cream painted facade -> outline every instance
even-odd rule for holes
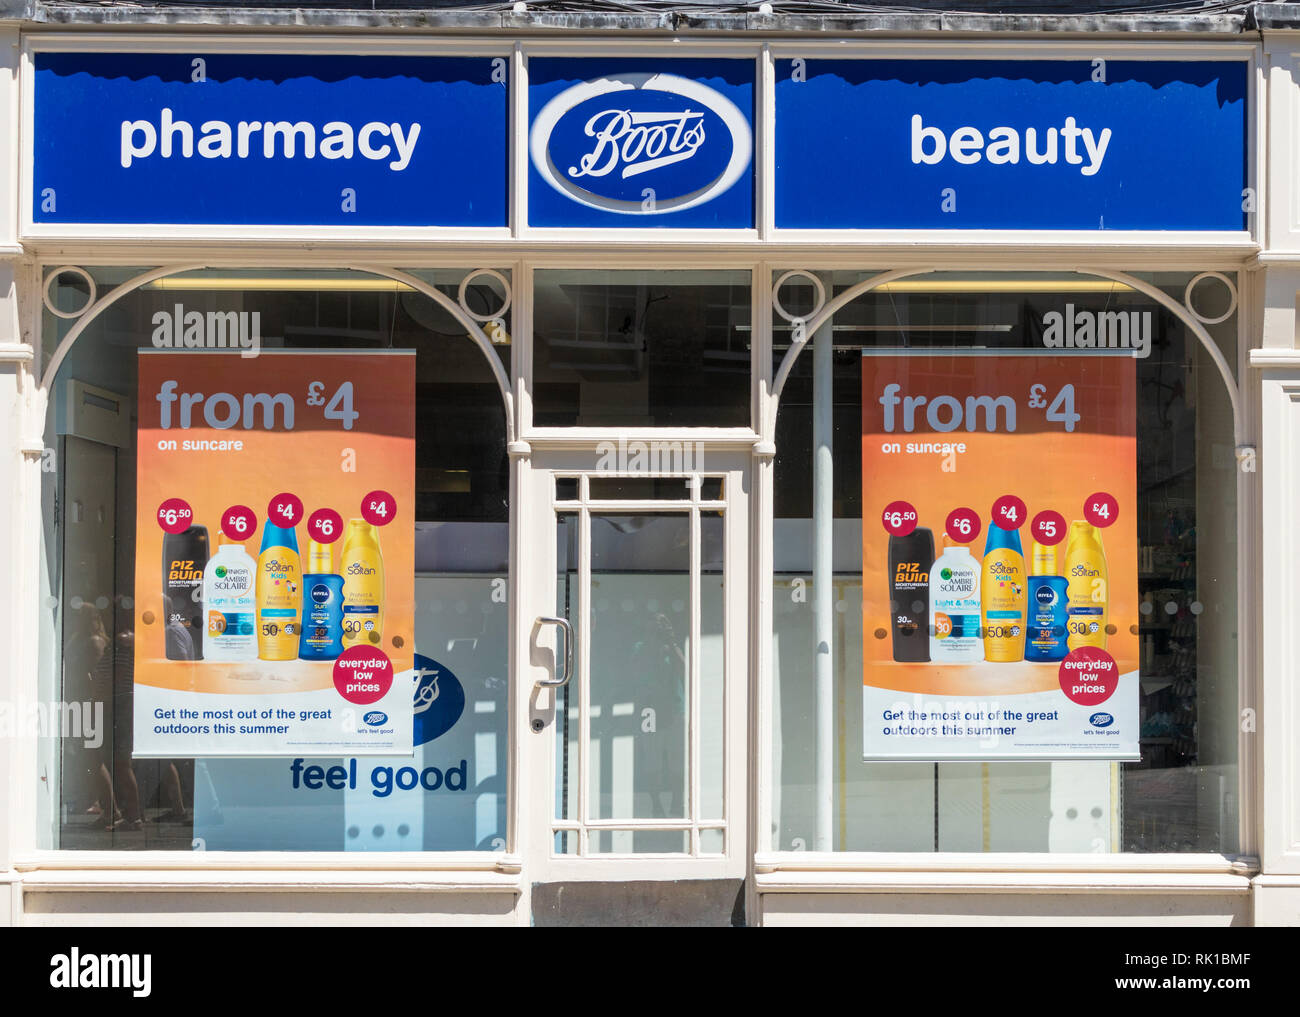
[[[67,266],[144,266],[175,272],[192,268],[349,269],[395,278],[415,269],[507,270],[514,300],[512,370],[504,402],[510,441],[510,663],[507,842],[498,852],[203,852],[58,850],[41,846],[43,779],[35,738],[19,735],[0,740],[0,921],[10,924],[533,924],[539,918],[538,884],[733,880],[742,885],[746,924],[1045,924],[1300,925],[1300,648],[1294,616],[1300,608],[1300,550],[1293,521],[1300,498],[1300,136],[1300,28],[1086,34],[973,33],[956,42],[939,32],[883,38],[866,32],[814,39],[760,24],[725,40],[717,34],[532,30],[388,33],[351,27],[271,28],[235,35],[198,15],[166,25],[0,23],[0,136],[10,138],[0,157],[0,443],[9,497],[0,502],[7,579],[0,587],[0,643],[9,648],[0,699],[18,705],[38,697],[42,456],[49,396],[42,295],[51,274]],[[1238,611],[1237,851],[1230,853],[875,852],[792,850],[774,842],[773,679],[774,446],[782,360],[774,355],[773,275],[788,268],[820,273],[863,268],[899,273],[1055,271],[1133,280],[1148,272],[1222,273],[1238,280],[1238,462],[1257,456],[1256,470],[1236,470]],[[23,126],[25,65],[35,45],[182,46],[199,39],[211,46],[315,47],[357,52],[392,44],[451,53],[496,51],[507,38],[519,69],[527,54],[673,56],[751,53],[763,69],[757,84],[757,227],[724,235],[532,229],[518,222],[501,236],[330,231],[96,227],[79,230],[36,226],[21,212],[32,158]],[[1237,234],[902,232],[849,236],[774,228],[770,61],[781,54],[891,49],[996,57],[1225,57],[1246,60],[1251,71],[1248,178],[1256,191],[1249,229]],[[723,612],[729,643],[724,711],[726,850],[686,859],[558,857],[553,853],[551,749],[534,735],[535,689],[554,662],[526,652],[554,584],[554,564],[537,549],[554,544],[550,509],[555,476],[591,476],[601,440],[700,441],[715,475],[725,478],[729,585]],[[743,269],[753,273],[752,426],[662,430],[535,426],[530,336],[534,272],[587,267]],[[517,145],[511,180],[518,203],[526,201],[524,145]],[[516,99],[516,138],[528,114]]]

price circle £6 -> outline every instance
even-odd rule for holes
[[[335,542],[340,537],[342,530],[342,519],[339,513],[331,509],[323,508],[313,512],[308,519],[307,528],[309,537],[321,544],[329,544]]]

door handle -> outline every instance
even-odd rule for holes
[[[569,683],[573,674],[573,655],[574,643],[573,630],[570,622],[566,618],[547,616],[542,616],[535,619],[534,630],[545,624],[554,624],[563,632],[564,648],[564,657],[563,670],[560,676],[547,679],[538,680],[535,684],[539,687],[562,687]]]

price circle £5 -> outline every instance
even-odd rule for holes
[[[945,522],[945,532],[950,539],[958,543],[967,544],[977,539],[982,529],[982,522],[978,513],[968,507],[961,507],[950,512]]]
[[[362,499],[361,508],[362,515],[365,520],[373,525],[380,526],[386,525],[394,519],[397,513],[397,505],[394,496],[385,490],[376,490],[369,493]]]
[[[914,530],[918,523],[917,511],[911,503],[899,499],[886,505],[882,513],[882,523],[886,531],[892,536],[906,536]]]
[[[193,511],[188,502],[180,498],[169,498],[161,503],[157,512],[157,519],[160,527],[166,532],[172,534],[178,534],[183,532],[193,524]]]
[[[1096,492],[1084,500],[1084,514],[1087,521],[1093,525],[1102,528],[1112,525],[1118,519],[1118,500],[1107,492]]]
[[[329,544],[338,540],[341,535],[343,525],[341,515],[332,509],[325,508],[314,511],[308,519],[307,530],[310,538],[322,544]]]
[[[1066,521],[1060,513],[1053,510],[1045,510],[1036,514],[1032,520],[1031,527],[1032,536],[1036,543],[1043,545],[1055,545],[1064,540],[1067,532]]]

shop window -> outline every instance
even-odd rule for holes
[[[776,434],[772,663],[775,794],[770,850],[954,852],[1236,852],[1238,848],[1238,631],[1236,471],[1232,412],[1227,388],[1213,360],[1180,318],[1134,287],[1082,275],[939,273],[889,283],[849,302],[834,318],[830,412],[833,522],[828,529],[832,567],[830,784],[819,779],[814,568],[815,339],[800,355],[782,392]],[[1121,312],[1150,338],[1149,354],[1135,360],[1135,506],[1127,507],[1135,560],[1112,566],[1111,579],[1131,584],[1132,594],[1112,595],[1112,650],[1121,636],[1129,636],[1138,668],[1135,760],[928,758],[880,760],[882,718],[864,719],[864,680],[895,635],[888,612],[871,612],[899,595],[885,586],[888,564],[864,559],[864,535],[882,532],[880,516],[863,517],[865,497],[909,498],[886,469],[863,476],[864,352],[952,349],[993,362],[996,351],[1044,351],[1044,331],[1068,309],[1074,316]],[[1237,323],[1229,288],[1212,277],[1195,286],[1194,304],[1211,334],[1229,365],[1237,363]],[[817,298],[812,283],[796,277],[777,293],[790,317],[810,314]],[[1003,464],[1008,492],[1022,479],[1060,464],[1009,456]],[[1191,273],[1137,275],[1182,304]],[[819,277],[829,299],[871,275],[835,272]],[[779,367],[790,345],[793,326],[777,320],[774,367]],[[977,562],[985,548],[991,505],[975,504],[985,530],[971,546]],[[947,519],[920,519],[931,532],[936,556]],[[1026,571],[1032,571],[1029,527],[1022,542]],[[1120,710],[1097,706],[1099,726]],[[948,425],[955,406],[943,405],[937,419]],[[920,638],[937,631],[927,617]]]
[[[50,710],[75,706],[89,721],[75,730],[47,725],[38,744],[43,847],[100,850],[370,851],[503,850],[506,843],[509,469],[504,405],[492,366],[457,315],[409,283],[347,271],[209,270],[162,278],[125,294],[88,325],[63,356],[50,387],[43,513],[40,701]],[[195,310],[207,321],[230,312],[250,323],[262,351],[414,351],[414,502],[403,515],[414,526],[414,648],[433,677],[415,690],[414,755],[331,758],[139,758],[134,678],[137,665],[137,495],[138,349],[153,349],[160,315],[180,320]],[[480,320],[508,377],[511,343],[505,274],[438,270],[413,273]],[[61,311],[86,305],[86,277],[68,272],[50,282],[50,305]],[[41,361],[47,368],[77,319],[45,314]],[[89,272],[100,298],[144,269],[108,268]],[[220,520],[195,518],[215,545]],[[273,358],[265,355],[267,378],[274,376]]]
[[[750,274],[746,271],[629,271],[545,270],[534,273],[534,423],[539,426],[748,426],[750,422]]]

